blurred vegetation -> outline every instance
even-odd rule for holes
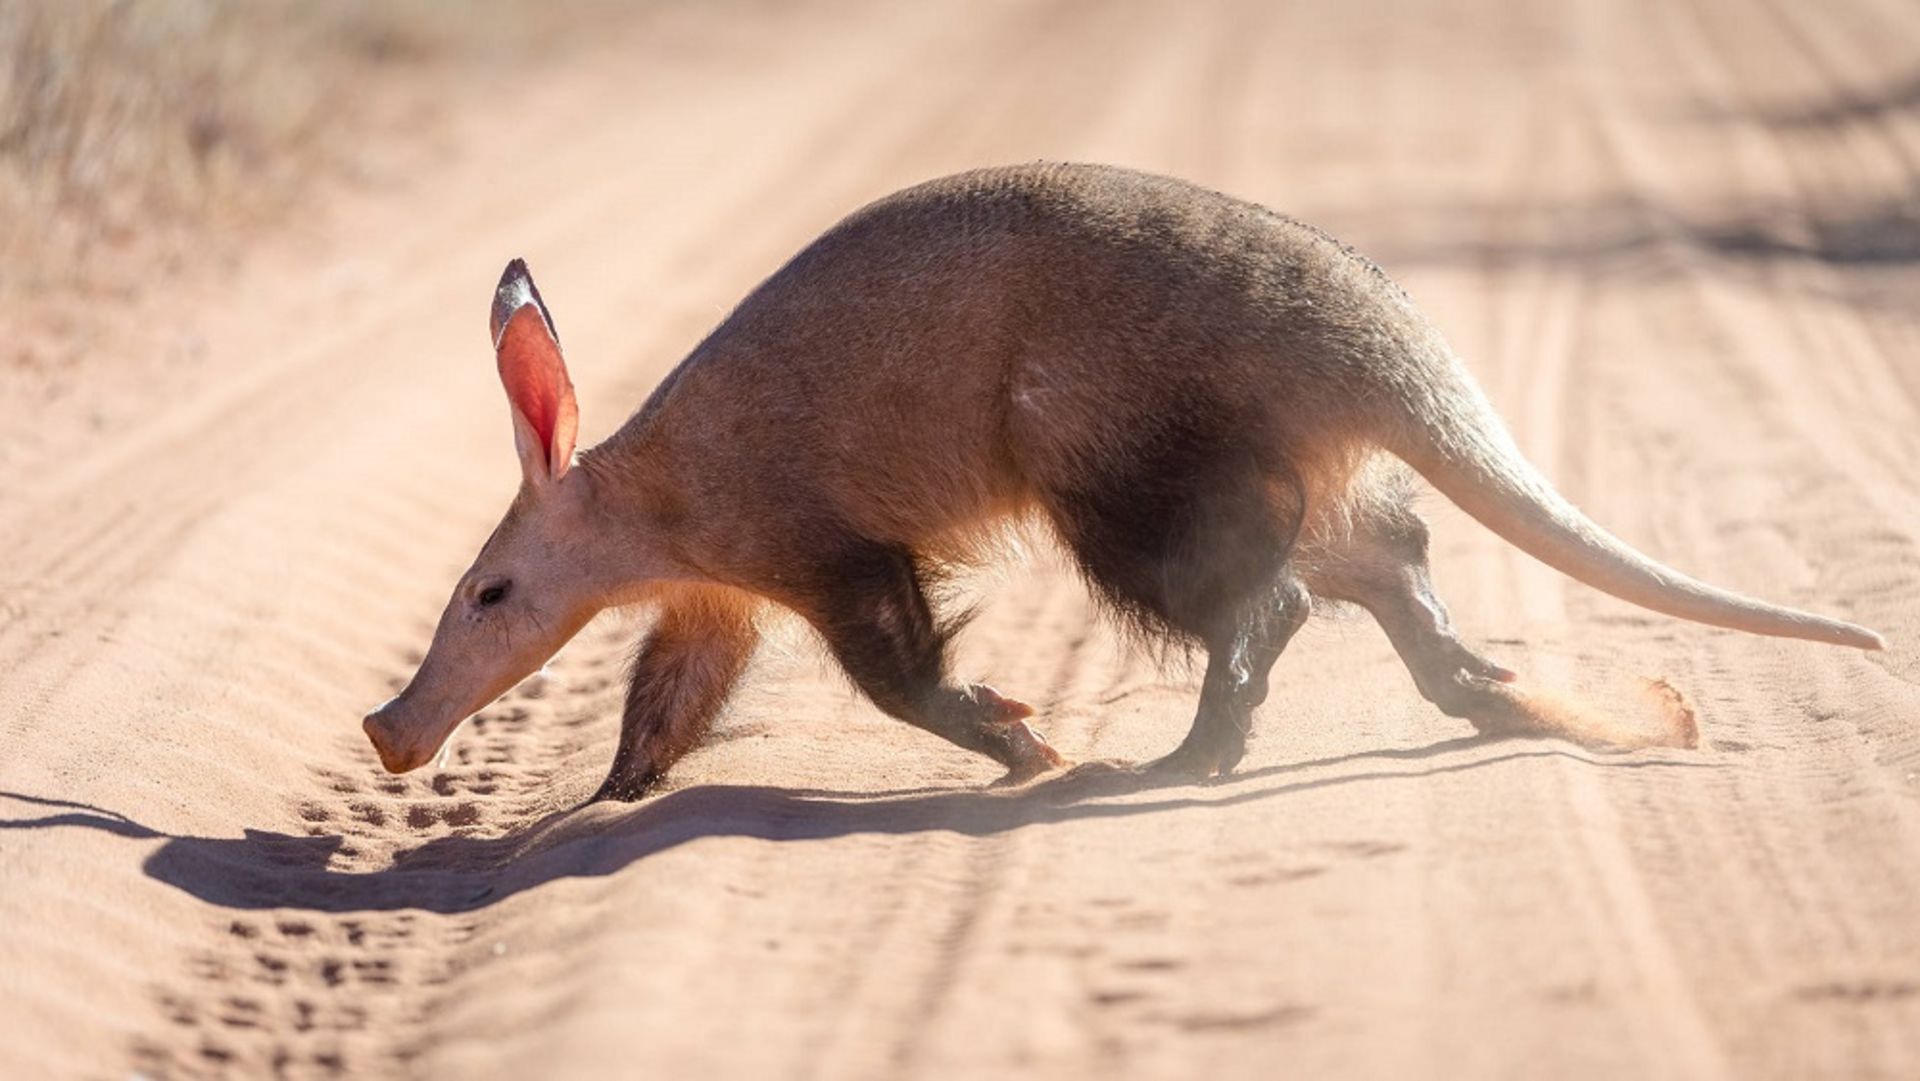
[[[553,41],[579,5],[436,0],[0,0],[0,257],[7,259],[0,287],[78,284],[95,258],[159,231],[208,228],[221,219],[266,216],[283,210],[309,178],[353,161],[354,128],[401,73],[448,70]]]

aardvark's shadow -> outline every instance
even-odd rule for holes
[[[1445,740],[1420,748],[1376,751],[1252,770],[1208,785],[1160,789],[1129,771],[1093,763],[1014,791],[933,789],[864,793],[705,784],[616,809],[601,805],[552,813],[505,837],[447,836],[404,851],[385,869],[369,873],[329,870],[328,860],[344,839],[339,836],[296,836],[249,829],[239,838],[168,836],[117,813],[78,803],[0,791],[0,798],[55,809],[55,813],[0,821],[4,829],[92,828],[136,839],[166,839],[144,862],[145,874],[215,905],[240,909],[290,908],[339,913],[413,908],[442,913],[471,911],[558,879],[611,874],[635,862],[704,837],[746,837],[779,842],[799,842],[860,834],[904,834],[942,830],[976,837],[1073,820],[1133,816],[1201,806],[1229,806],[1321,788],[1375,782],[1405,782],[1527,758],[1558,756],[1606,769],[1703,768],[1708,762],[1667,757],[1593,758],[1559,744],[1535,743],[1496,749],[1484,736]],[[1284,781],[1292,773],[1331,771],[1330,775]]]

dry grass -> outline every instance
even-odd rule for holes
[[[0,293],[84,287],[102,275],[126,274],[129,265],[164,257],[154,236],[199,230],[282,211],[312,176],[351,163],[354,148],[346,130],[405,72],[456,67],[495,52],[510,35],[549,40],[564,21],[551,10],[440,0],[13,0],[0,4],[0,221],[7,223],[0,237]]]

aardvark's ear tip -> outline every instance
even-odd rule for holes
[[[540,314],[549,335],[557,343],[557,331],[523,259],[514,257],[507,265],[499,281],[491,310],[490,325],[491,336],[497,348],[507,323],[520,308],[532,304]]]

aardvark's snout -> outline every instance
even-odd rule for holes
[[[363,728],[381,760],[383,767],[391,773],[404,773],[427,763],[437,751],[439,740],[432,738],[433,734],[424,730],[426,726],[409,717],[407,707],[402,698],[396,698],[376,708],[364,718]]]

